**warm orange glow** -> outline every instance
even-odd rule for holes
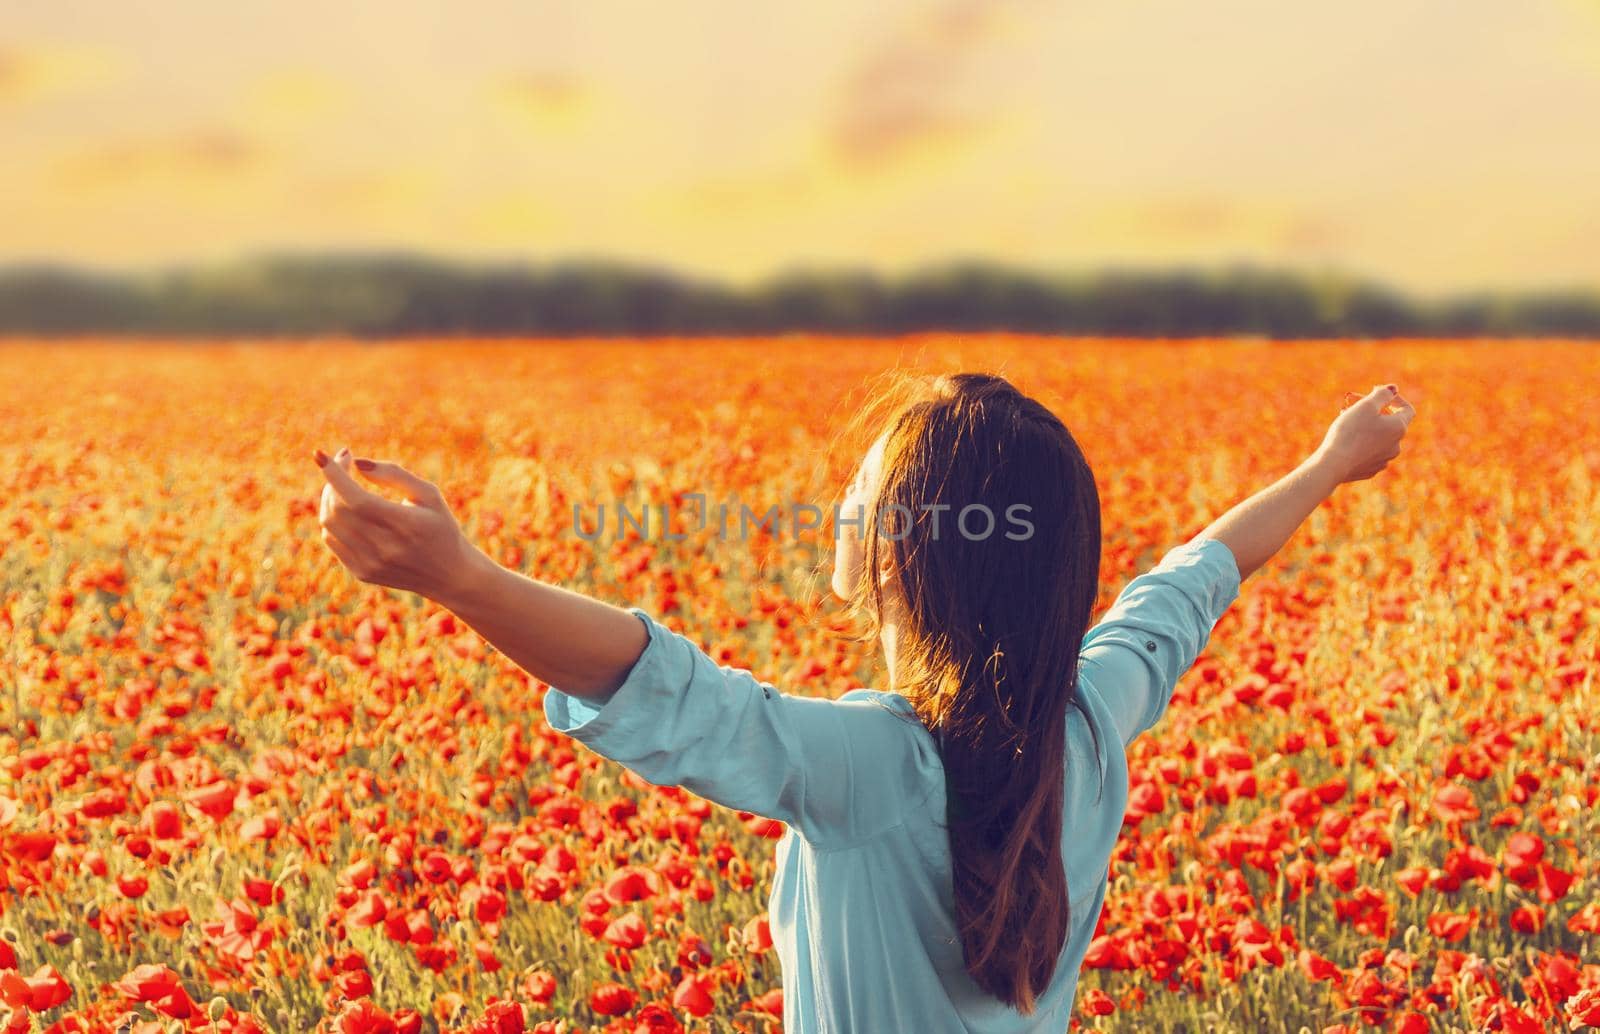
[[[1586,0],[1467,5],[1369,0],[1315,7],[1248,1],[1090,5],[1011,0],[804,4],[732,10],[723,3],[512,5],[451,18],[412,0],[370,11],[291,0],[267,8],[176,0],[153,11],[113,10],[85,19],[69,4],[20,4],[0,15],[0,257],[116,265],[222,258],[265,249],[408,248],[459,258],[614,256],[747,283],[793,264],[866,265],[890,274],[943,257],[979,257],[1034,267],[1207,264],[1234,260],[1374,276],[1410,292],[1599,283],[1600,135],[1586,130],[1600,106],[1600,13]]]

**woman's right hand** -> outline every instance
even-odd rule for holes
[[[1341,483],[1368,479],[1383,470],[1400,452],[1400,444],[1415,413],[1414,408],[1388,385],[1382,385],[1346,408],[1331,425],[1317,451],[1317,460],[1330,465]]]

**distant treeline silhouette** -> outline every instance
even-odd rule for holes
[[[1255,334],[1281,338],[1341,336],[1600,336],[1600,290],[1477,293],[1425,303],[1369,281],[1331,274],[1315,276],[1236,265],[1215,271],[1110,271],[1056,276],[973,261],[949,262],[891,279],[864,271],[795,271],[740,289],[643,266],[603,260],[560,261],[546,265],[468,266],[409,255],[265,256],[231,264],[115,276],[40,265],[0,268],[0,333],[58,336],[105,334],[167,335],[530,336],[760,334],[800,331],[882,334],[937,330],[1160,336]]]

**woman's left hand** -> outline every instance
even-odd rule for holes
[[[394,463],[354,458],[346,447],[331,459],[318,448],[314,456],[325,477],[319,511],[322,540],[359,581],[419,593],[437,601],[448,594],[452,584],[467,572],[474,550],[436,486]],[[406,501],[396,503],[361,486],[352,474],[355,469],[376,485],[396,489]]]

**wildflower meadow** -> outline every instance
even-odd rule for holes
[[[830,528],[795,528],[785,507],[832,502],[866,445],[850,421],[885,370],[997,370],[1058,412],[1094,466],[1103,513],[1102,609],[1132,576],[1313,451],[1346,393],[1393,381],[1419,411],[1400,457],[1373,480],[1342,486],[1244,586],[1158,725],[1130,749],[1132,792],[1098,935],[1086,958],[1073,1026],[1102,1031],[1528,1032],[1600,1026],[1600,581],[1600,346],[1582,341],[1142,341],[936,334],[890,339],[435,341],[9,341],[0,348],[0,1028],[3,1032],[777,1032],[782,980],[764,917],[778,823],[645,782],[546,727],[538,684],[432,602],[356,581],[319,540],[317,447],[394,460],[437,484],[475,542],[512,569],[650,612],[712,653],[792,693],[834,696],[884,678],[875,644],[858,642],[828,587]],[[781,516],[742,535],[694,520],[690,498]],[[648,527],[599,527],[599,506],[655,510]]]

